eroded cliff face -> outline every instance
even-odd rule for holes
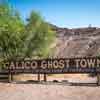
[[[55,26],[52,27],[55,32],[56,30],[56,40],[54,44],[55,44],[53,48],[54,51],[52,56],[55,57],[61,58],[62,56],[62,58],[73,57],[77,57],[92,56],[99,56],[100,54],[100,28],[92,27],[83,28],[71,29],[63,28],[59,28]]]

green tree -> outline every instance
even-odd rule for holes
[[[11,59],[16,60],[18,58],[35,57],[47,57],[48,53],[49,55],[50,48],[49,48],[51,43],[53,42],[55,35],[55,34],[51,29],[50,27],[38,13],[33,11],[31,14],[27,24],[24,24],[23,20],[20,17],[19,13],[13,10],[13,9],[6,5],[0,5],[0,57],[3,59]]]
[[[24,24],[20,17],[16,16],[16,12],[15,14],[13,11],[9,6],[5,5],[0,5],[0,56],[4,59],[9,59],[13,58],[13,59],[20,55],[24,49],[20,49],[23,48],[24,44],[24,40],[22,40],[24,33]]]
[[[27,51],[28,56],[32,56],[30,55],[41,57],[47,57],[49,55],[50,51],[50,45],[53,41],[55,37],[55,32],[52,31],[48,23],[46,23],[39,13],[38,13],[34,11],[32,11],[29,19],[28,20],[28,24],[27,22],[26,29],[27,33],[31,36],[28,42],[28,48],[31,48],[27,50]]]

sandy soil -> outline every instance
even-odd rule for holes
[[[19,75],[15,76],[15,79],[18,81],[23,81],[23,82],[11,83],[0,83],[0,100],[100,100],[100,87],[98,86],[91,85],[89,86],[69,86],[69,84],[67,83],[61,83],[62,84],[49,82],[47,83],[35,84],[31,82],[32,83],[23,83],[25,81],[28,79],[29,80],[35,80],[37,79],[36,75],[27,75],[23,74],[25,75]],[[68,74],[69,75],[64,74],[66,75],[62,74],[64,75],[48,75],[47,79],[49,80],[47,81],[58,80],[60,82],[63,80],[68,80],[68,82],[73,82],[90,83],[94,83],[96,82],[96,78],[87,77],[89,76],[84,74],[82,75],[78,74],[74,75]],[[43,80],[43,75],[41,75],[41,80]]]
[[[0,100],[100,100],[100,87],[90,86],[75,86],[59,85],[50,85],[34,84],[17,84],[11,83],[13,84],[5,83],[0,83]]]
[[[61,82],[63,80],[68,80],[70,82],[79,82],[92,83],[90,82],[95,83],[97,81],[96,77],[89,77],[89,75],[85,74],[55,74],[51,75],[47,75],[47,81],[59,80],[57,81]],[[14,80],[19,81],[33,80],[37,80],[37,75],[30,74],[26,75],[28,74],[23,74],[15,76],[14,75]],[[41,80],[43,80],[43,75],[41,75]]]

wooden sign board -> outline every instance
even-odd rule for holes
[[[46,73],[44,74],[57,74],[72,73],[100,73],[100,57],[86,57],[82,58],[68,58],[52,59],[46,59],[32,60],[16,61],[9,61],[5,63],[4,62],[4,66],[7,66],[5,67],[7,70],[8,68],[11,73],[29,73],[38,74],[38,73],[42,74]]]

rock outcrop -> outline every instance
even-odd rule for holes
[[[54,25],[49,24],[51,25],[53,30],[56,31],[56,41],[55,45],[56,44],[53,49],[54,51],[52,55],[52,57],[64,58],[71,57],[78,57],[93,56],[99,56],[100,52],[100,28],[92,27],[80,28],[72,29],[64,28],[60,28]]]

